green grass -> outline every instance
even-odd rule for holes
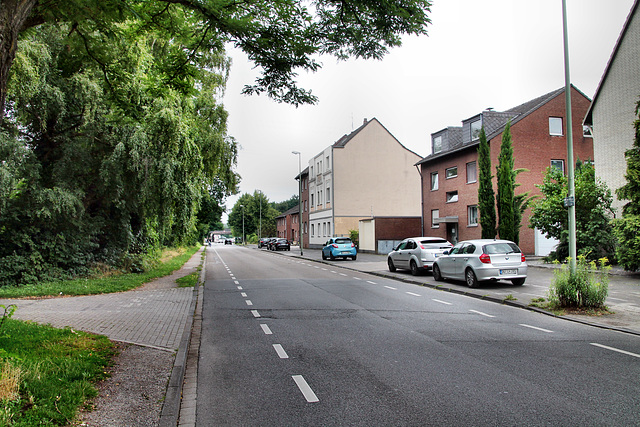
[[[75,331],[69,328],[61,329],[12,319],[10,310],[0,327],[0,426],[65,426],[73,423],[79,412],[89,399],[97,395],[95,384],[108,376],[107,370],[115,353],[114,346],[106,337]],[[135,288],[148,281],[170,274],[181,267],[200,247],[192,247],[171,252],[158,266],[143,274],[125,274],[93,279],[80,279],[42,284],[35,286],[0,288],[0,298],[32,296],[64,295],[84,295],[123,291]],[[186,277],[194,276],[197,282],[199,272]]]
[[[200,247],[195,246],[180,250],[180,254],[158,265],[143,273],[134,273],[114,275],[97,278],[83,278],[64,281],[60,281],[21,286],[0,288],[0,298],[11,298],[34,297],[65,295],[75,296],[80,295],[89,295],[119,292],[134,289],[151,280],[168,275],[180,268]]]
[[[4,398],[0,400],[0,426],[33,426],[37,425],[62,426],[70,424],[86,401],[97,394],[94,384],[107,376],[106,370],[114,353],[113,345],[106,337],[65,329],[59,329],[30,322],[7,319],[0,331],[0,365],[3,375],[0,376],[0,393]]]
[[[199,268],[198,271],[192,273],[186,276],[176,279],[176,281],[178,285],[178,287],[195,287],[198,282],[200,273]]]

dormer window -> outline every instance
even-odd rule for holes
[[[442,151],[442,136],[438,136],[433,138],[433,154],[438,153]]]
[[[483,120],[479,119],[470,123],[470,124],[471,141],[477,140],[479,137],[482,126],[482,121]]]

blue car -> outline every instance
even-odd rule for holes
[[[357,248],[350,238],[346,237],[336,237],[328,240],[322,250],[322,259],[324,260],[328,259],[345,258],[343,259],[351,258],[356,261],[357,255]]]

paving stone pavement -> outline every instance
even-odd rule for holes
[[[190,312],[194,293],[193,288],[176,288],[175,279],[189,274],[198,268],[201,258],[202,248],[180,269],[169,276],[155,280],[135,290],[120,293],[86,296],[49,298],[45,299],[10,299],[0,300],[3,305],[14,304],[18,307],[13,317],[22,320],[28,320],[61,328],[65,327],[104,335],[113,340],[172,351],[176,351],[181,341]]]

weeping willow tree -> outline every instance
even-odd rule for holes
[[[162,31],[160,22],[156,31],[141,31],[138,21],[128,21],[109,27],[118,37],[106,37],[101,33],[75,35],[71,24],[46,24],[33,29],[23,39],[14,63],[7,99],[7,115],[1,136],[0,195],[0,284],[20,283],[85,273],[97,261],[141,270],[140,257],[161,247],[190,243],[199,238],[198,215],[202,198],[212,195],[211,189],[215,187],[220,199],[237,190],[238,177],[234,170],[237,152],[236,142],[226,134],[227,114],[219,101],[226,78],[228,61],[221,49],[215,46],[202,46],[199,55],[187,57],[179,40]],[[166,63],[184,61],[183,75],[174,80],[183,84],[165,85],[163,76],[168,70],[177,68]],[[86,49],[88,38],[102,39],[101,50],[92,52]],[[181,23],[185,32],[193,26],[185,14]]]

